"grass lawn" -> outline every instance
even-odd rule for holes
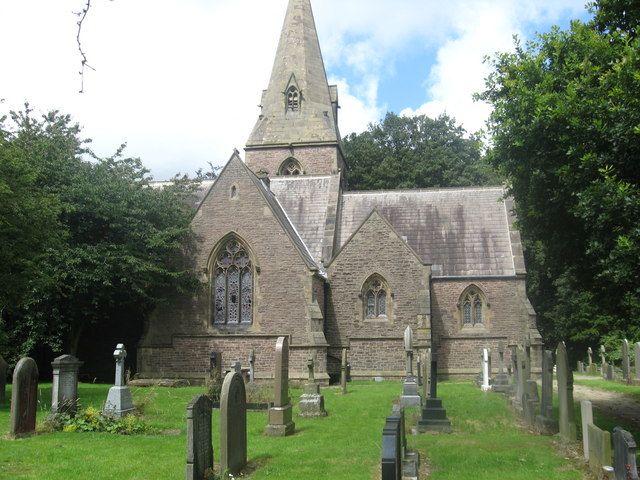
[[[98,433],[62,433],[44,434],[18,440],[0,438],[0,479],[45,479],[49,480],[98,479],[184,479],[185,459],[186,405],[202,387],[133,389],[134,398],[149,397],[144,419],[159,432],[152,435],[122,436]],[[263,436],[266,419],[266,412],[248,412],[248,453],[252,480],[269,479],[379,479],[381,433],[384,421],[401,389],[398,383],[353,382],[344,396],[335,388],[324,388],[325,404],[330,416],[319,419],[304,419],[296,416],[296,434],[290,437],[275,438]],[[581,479],[583,474],[559,453],[552,438],[531,435],[514,427],[513,417],[502,395],[482,392],[470,384],[443,382],[439,392],[455,429],[453,434],[408,436],[409,445],[419,449],[423,459],[427,459],[434,480],[495,479]],[[99,406],[106,397],[108,386],[80,384],[81,404]],[[9,407],[0,407],[0,431],[8,432]],[[214,455],[218,461],[218,410],[214,414]],[[50,385],[41,385],[40,398],[50,401]],[[47,405],[43,405],[38,415],[40,422],[46,415]],[[295,403],[301,392],[294,389],[290,392]],[[407,413],[407,429],[411,426],[412,411]]]

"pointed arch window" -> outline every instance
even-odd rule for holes
[[[287,110],[294,111],[298,111],[300,107],[300,95],[299,91],[295,85],[290,85],[286,92]]]
[[[252,323],[253,292],[253,266],[249,255],[245,247],[236,238],[232,238],[227,241],[218,254],[214,262],[213,301],[213,322],[217,325],[235,325]]]
[[[290,157],[283,162],[279,170],[279,175],[301,175],[303,172],[300,164],[294,157]]]
[[[385,280],[377,274],[372,276],[365,282],[362,295],[364,306],[364,314],[366,319],[387,319],[388,311],[388,301],[389,289]]]
[[[462,317],[463,327],[472,327],[478,325],[484,325],[484,312],[486,303],[482,292],[477,287],[473,286],[463,292],[460,303],[462,312]]]

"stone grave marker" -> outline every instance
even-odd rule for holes
[[[526,364],[526,352],[522,346],[518,346],[516,352],[516,364],[517,378],[518,382],[516,386],[516,394],[513,405],[518,414],[523,415],[524,411],[523,399],[525,392],[527,379],[529,381],[528,370]]]
[[[614,365],[612,364],[606,364],[606,371],[605,380],[612,381],[614,380]]]
[[[276,344],[276,357],[274,387],[274,406],[269,409],[268,414],[268,424],[266,428],[265,433],[270,436],[284,436],[294,433],[295,425],[292,419],[292,408],[288,394],[289,351],[289,347],[287,337],[279,337]]]
[[[628,383],[630,382],[630,364],[629,347],[629,343],[627,339],[624,339],[622,345],[622,370],[623,380]]]
[[[209,373],[211,379],[215,377],[222,378],[222,352],[212,351],[210,354],[210,358]]]
[[[250,351],[249,360],[248,358],[249,364],[249,380],[250,382],[254,382],[255,378],[255,353],[253,349]]]
[[[483,347],[482,356],[482,378],[481,391],[489,391],[491,388],[490,382],[489,361],[489,349]]]
[[[537,416],[536,423],[539,429],[551,433],[556,433],[559,427],[553,417],[553,409],[552,405],[553,393],[553,370],[554,366],[553,357],[553,352],[549,350],[543,351],[542,364],[541,389],[541,398],[540,415]]]
[[[422,362],[421,355],[419,352],[416,359],[416,366],[417,380],[418,386],[421,386],[423,382],[422,369]]]
[[[510,358],[511,366],[510,383],[510,387],[508,391],[510,404],[514,405],[517,397],[517,392],[519,381],[520,372],[518,371],[517,352],[517,346],[513,344],[510,348]]]
[[[200,480],[205,478],[206,471],[213,468],[214,458],[212,440],[212,401],[207,395],[200,395],[193,398],[187,407],[187,447],[186,480]]]
[[[419,467],[420,458],[418,452],[407,448],[404,406],[394,404],[392,410],[391,418],[397,419],[400,424],[400,440],[401,460],[402,480],[417,480]]]
[[[611,439],[611,433],[592,424],[588,424],[587,429],[589,452],[589,467],[591,471],[597,475],[599,475],[604,467],[610,465],[612,460]]]
[[[411,327],[407,326],[404,333],[404,347],[406,359],[406,375],[403,384],[402,394],[400,398],[400,404],[403,406],[421,406],[421,398],[419,394],[419,387],[416,378],[413,374],[413,364],[412,360],[413,354],[413,333]]]
[[[619,427],[615,427],[613,431],[614,457],[613,467],[615,471],[615,476],[616,480],[639,480],[636,463],[636,456],[637,446],[631,433]]]
[[[14,370],[12,388],[12,396],[10,412],[10,434],[17,437],[32,434],[35,429],[36,419],[37,397],[38,378],[39,374],[37,366],[34,360],[29,357],[23,357],[17,364]]]
[[[593,352],[591,347],[588,347],[587,351],[588,355],[588,364],[589,366],[593,364],[593,356],[592,358]]]
[[[226,374],[222,387],[220,405],[220,461],[221,471],[230,473],[237,476],[247,463],[247,438],[246,415],[246,393],[244,380],[241,374],[234,371]],[[278,342],[282,339],[286,341],[286,337],[279,337]],[[270,411],[270,423],[272,418]]]
[[[577,437],[576,425],[574,419],[573,386],[573,375],[570,366],[565,344],[561,341],[558,345],[556,352],[556,371],[558,388],[559,410],[559,430],[561,438],[567,441],[575,441]]]
[[[592,405],[591,401],[585,400],[581,400],[580,404],[581,406],[581,420],[583,443],[583,454],[584,458],[588,463],[589,459],[589,443],[588,426],[593,424],[593,416]]]
[[[577,369],[578,373],[583,374],[585,373],[585,369],[584,364],[582,361],[578,361],[577,364]]]
[[[381,468],[381,480],[402,480],[402,459],[401,455],[402,443],[400,431],[401,427],[398,417],[389,416],[386,419],[382,435]]]
[[[299,404],[300,416],[305,417],[317,417],[326,416],[327,413],[324,407],[324,397],[320,393],[320,385],[315,381],[314,372],[314,360],[312,356],[310,356],[307,361],[308,375],[308,381],[303,388],[303,393],[300,398]]]
[[[601,369],[601,373],[604,378],[606,375],[606,364],[607,366],[606,357],[605,355],[606,351],[604,345],[600,345]]]
[[[429,431],[437,431],[447,433],[452,432],[451,423],[446,414],[446,409],[443,409],[442,400],[437,398],[437,351],[435,342],[431,349],[430,392],[429,398],[425,400],[417,426],[417,431],[421,433]]]
[[[505,372],[504,358],[505,348],[503,342],[499,342],[498,347],[498,372],[493,383],[492,388],[495,391],[505,393],[509,386],[509,380],[508,376]]]
[[[340,382],[343,395],[347,393],[347,365],[348,361],[347,356],[347,349],[343,347],[342,351],[341,372]]]
[[[540,403],[538,392],[537,382],[534,380],[527,380],[525,387],[525,393],[523,397],[523,414],[526,422],[530,425],[535,426],[538,407]]]
[[[425,354],[425,358],[423,364],[423,371],[424,369],[423,378],[424,376],[423,385],[423,398],[426,399],[429,397],[430,392],[431,374],[430,376],[431,362],[431,348],[428,348]]]
[[[6,380],[9,366],[2,356],[0,354],[0,405],[6,404]]]
[[[640,380],[640,342],[635,343],[635,372],[636,380]]]
[[[74,415],[77,410],[78,396],[78,374],[80,366],[84,363],[80,361],[75,357],[71,355],[63,355],[58,357],[51,363],[53,370],[52,396],[51,413],[53,414],[66,412]]]
[[[126,350],[123,344],[117,344],[113,355],[116,363],[115,376],[115,382],[108,392],[108,396],[103,409],[103,414],[116,418],[120,418],[135,410],[133,405],[131,393],[129,387],[125,385],[124,375],[125,365],[125,361],[127,354]]]

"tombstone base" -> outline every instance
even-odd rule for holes
[[[554,434],[558,433],[558,422],[551,418],[540,415],[536,415],[536,427],[542,432],[550,434]]]
[[[419,475],[419,471],[420,457],[418,451],[412,451],[406,450],[404,457],[402,461],[402,480],[418,480]]]
[[[402,394],[400,398],[400,404],[403,406],[421,406],[422,400],[419,394],[419,389],[418,384],[415,377],[407,377],[403,384],[403,390]]]
[[[304,393],[306,394],[301,395],[299,403],[300,417],[317,417],[326,416],[327,413],[324,407],[324,397],[319,394],[308,394]]]
[[[135,412],[135,408],[133,405],[130,388],[126,386],[114,386],[109,389],[107,400],[103,409],[103,414],[116,418],[121,418],[127,414]]]
[[[497,374],[493,383],[492,384],[492,390],[496,392],[507,393],[510,389],[509,379],[508,375],[503,373],[504,374]]]
[[[417,424],[417,432],[422,433],[429,431],[436,431],[446,433],[452,433],[451,423],[446,415],[446,411],[442,406],[442,400],[440,399],[434,398],[426,400],[425,406],[422,410],[422,415]]]
[[[268,424],[265,429],[265,434],[268,436],[286,436],[292,434],[295,429],[295,425],[292,419],[292,406],[289,404],[282,407],[273,407],[268,410]]]

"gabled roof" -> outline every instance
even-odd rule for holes
[[[310,2],[310,0],[290,0],[288,6],[268,88],[263,94],[261,114],[247,142],[246,148],[259,146],[319,143],[338,143],[340,139],[332,105],[332,98],[327,79]],[[300,96],[300,106],[298,111],[286,111],[285,89],[292,84],[299,88]]]

